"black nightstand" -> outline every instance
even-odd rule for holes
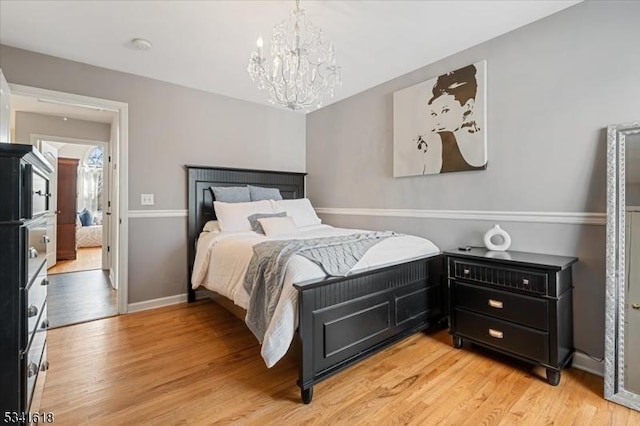
[[[482,248],[473,248],[469,251],[453,250],[445,251],[447,258],[451,329],[454,347],[461,348],[464,339],[523,360],[544,366],[548,382],[553,385],[559,385],[561,375],[560,371],[570,362],[573,355],[572,294],[572,265],[578,258],[511,251],[495,252]]]

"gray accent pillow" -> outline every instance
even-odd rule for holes
[[[278,188],[270,188],[254,186],[248,185],[248,187],[250,194],[251,201],[270,200],[281,200],[283,199],[280,192]]]
[[[229,203],[250,202],[251,200],[249,188],[245,187],[215,187],[210,187],[210,188],[214,196],[214,200],[217,201]]]
[[[262,226],[257,219],[265,218],[280,217],[286,217],[288,213],[284,212],[280,212],[278,213],[259,213],[253,214],[247,217],[251,225],[252,230],[256,232],[261,234],[265,234],[264,230]]]

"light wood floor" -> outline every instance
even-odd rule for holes
[[[55,274],[88,270],[101,269],[102,265],[102,247],[86,247],[77,249],[77,256],[75,260],[58,260],[55,266],[48,269],[48,274]]]
[[[286,357],[270,370],[266,368],[259,354],[259,346],[243,323],[215,303],[204,301],[189,305],[185,304],[76,325],[51,331],[48,338],[50,363],[41,410],[54,412],[56,425],[107,425],[142,424],[157,425],[258,424],[290,425],[299,424],[395,424],[508,425],[517,424],[640,425],[640,414],[602,399],[603,378],[575,369],[565,369],[560,386],[552,387],[544,381],[544,372],[470,346],[460,350],[453,349],[446,330],[431,335],[417,334],[316,385],[311,405],[301,404],[296,383],[298,369],[296,361]]]

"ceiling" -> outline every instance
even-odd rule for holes
[[[267,105],[265,94],[258,91],[246,72],[248,59],[261,33],[268,48],[272,27],[284,19],[295,3],[291,1],[184,1],[0,1],[0,43],[7,45],[107,68],[130,73]],[[580,1],[549,1],[308,1],[302,0],[300,6],[336,47],[337,59],[343,70],[343,85],[325,105],[345,98],[564,9]],[[154,44],[150,51],[137,51],[126,46],[135,37],[146,38]]]

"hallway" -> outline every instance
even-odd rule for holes
[[[86,271],[55,274],[49,276],[48,301],[47,305],[50,328],[59,327],[117,315],[117,291],[111,286],[107,271],[98,269]]]

